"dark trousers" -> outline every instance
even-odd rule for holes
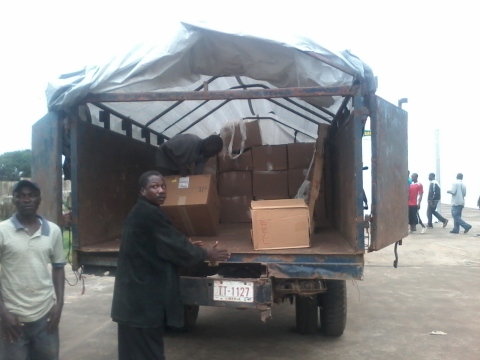
[[[425,226],[422,221],[418,212],[418,206],[414,205],[409,205],[408,208],[408,214],[409,224],[412,230],[414,231],[416,226],[416,224],[420,224],[423,229]]]
[[[118,360],[165,360],[163,336],[163,328],[138,328],[120,324],[118,324]]]
[[[459,232],[460,227],[462,227],[466,230],[471,228],[471,225],[465,222],[462,218],[462,213],[464,206],[460,205],[452,205],[451,209],[451,213],[454,220],[454,226],[452,231],[455,232]]]
[[[418,207],[415,205],[409,205],[408,208],[408,213],[409,225],[415,225],[419,223],[418,220]]]
[[[440,215],[436,209],[438,204],[438,200],[429,200],[428,203],[427,213],[428,225],[429,227],[433,227],[432,219],[432,215],[436,217],[440,222],[444,223],[447,220],[441,215]]]
[[[0,359],[17,360],[59,360],[59,332],[51,333],[47,332],[48,318],[48,314],[36,321],[24,323],[19,341],[11,343],[5,340],[0,330]]]

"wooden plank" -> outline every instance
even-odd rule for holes
[[[313,170],[312,179],[308,203],[309,210],[311,222],[311,233],[313,234],[315,228],[315,224],[313,216],[314,211],[316,202],[318,198],[322,182],[322,178],[324,161],[324,147],[325,139],[328,133],[329,125],[325,124],[320,124],[318,127],[318,132]]]

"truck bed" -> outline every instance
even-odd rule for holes
[[[272,250],[254,250],[252,245],[250,232],[251,230],[251,224],[247,223],[242,223],[238,224],[220,224],[217,236],[207,237],[190,237],[194,240],[201,240],[204,244],[209,245],[217,241],[219,242],[219,247],[226,248],[233,254],[280,255],[351,255],[363,253],[363,249],[357,250],[350,245],[346,241],[339,232],[332,228],[323,228],[317,231],[311,238],[311,246],[307,248],[303,248]],[[78,248],[78,252],[91,253],[118,253],[121,240],[117,239],[113,241],[102,242]]]

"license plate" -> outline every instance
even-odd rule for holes
[[[214,280],[214,289],[213,300],[218,301],[246,302],[251,303],[254,301],[254,287],[253,282],[232,281],[218,280]]]

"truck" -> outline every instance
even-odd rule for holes
[[[377,79],[368,65],[348,51],[333,51],[307,38],[266,38],[247,31],[233,32],[202,24],[180,23],[178,30],[167,38],[142,43],[127,53],[115,55],[107,64],[87,67],[77,72],[63,75],[47,84],[48,113],[32,126],[32,178],[42,187],[41,213],[47,218],[62,224],[62,191],[65,178],[71,181],[72,268],[76,272],[114,275],[123,222],[138,196],[137,181],[140,174],[154,167],[157,147],[178,133],[192,133],[202,136],[219,133],[232,121],[240,128],[253,121],[260,123],[263,145],[313,143],[315,149],[309,169],[308,191],[304,199],[311,219],[309,247],[255,250],[252,246],[252,223],[221,223],[215,236],[191,237],[207,244],[217,241],[232,254],[227,261],[216,264],[205,264],[183,272],[181,278],[182,300],[185,306],[185,327],[194,327],[200,306],[215,306],[258,310],[263,321],[270,318],[275,304],[285,301],[294,303],[296,329],[303,334],[321,332],[328,336],[340,336],[344,332],[347,316],[347,280],[363,280],[366,254],[396,244],[408,235],[407,216],[407,112],[376,95]],[[218,297],[219,286],[250,291],[254,296]],[[365,150],[371,154],[371,163],[366,166],[363,156]],[[370,137],[368,150],[363,145],[367,133]],[[367,181],[367,166],[371,178]]]

